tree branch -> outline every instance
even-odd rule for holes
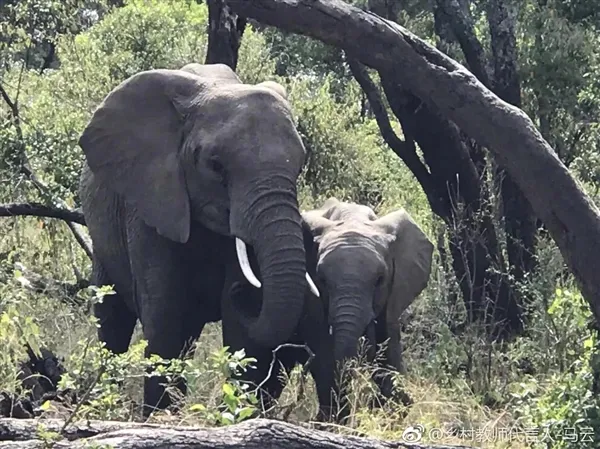
[[[439,201],[435,193],[435,189],[432,183],[431,175],[424,164],[420,160],[416,152],[414,141],[402,140],[397,136],[393,129],[380,92],[374,81],[370,77],[365,67],[359,62],[351,58],[346,58],[352,73],[366,95],[382,136],[387,145],[392,149],[411,171],[422,187],[433,209]]]
[[[494,91],[499,97],[517,107],[521,107],[521,92],[520,79],[517,66],[518,57],[517,52],[517,46],[515,34],[516,20],[516,11],[511,11],[503,0],[489,0],[487,3],[487,12],[494,66]]]
[[[31,216],[55,218],[70,222],[77,223],[81,225],[86,225],[83,213],[78,211],[59,207],[53,207],[38,203],[33,202],[31,203],[0,204],[0,217],[23,216]]]
[[[397,79],[404,87],[454,122],[467,134],[489,149],[495,155],[500,166],[504,167],[521,189],[533,207],[536,214],[545,224],[578,282],[585,298],[592,306],[596,319],[600,322],[600,280],[595,269],[600,251],[600,212],[571,176],[567,169],[538,131],[530,118],[520,109],[504,101],[490,91],[467,69],[399,25],[354,7],[340,0],[228,0],[232,7],[241,14],[289,31],[307,35],[344,50],[362,62]]]
[[[20,145],[19,152],[19,170],[27,177],[46,199],[53,200],[52,202],[59,202],[64,203],[62,200],[54,201],[48,187],[40,180],[32,169],[24,149],[24,142],[17,101],[13,102],[6,91],[0,83],[0,94],[11,110]],[[66,220],[67,225],[73,234],[76,240],[91,260],[92,257],[92,245],[74,224]],[[66,205],[62,205],[66,208]]]
[[[8,106],[10,108],[12,116],[14,117],[18,117],[18,108],[16,104],[12,102],[8,94],[2,85],[0,83],[0,94],[5,102]]]
[[[484,49],[476,35],[473,21],[468,13],[460,4],[458,0],[437,0],[437,5],[443,12],[454,34],[460,45],[468,65],[472,73],[488,88],[492,87],[487,65],[487,60]]]

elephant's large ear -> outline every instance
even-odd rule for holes
[[[178,154],[183,140],[185,113],[181,106],[197,95],[202,87],[200,79],[193,74],[180,71],[160,69],[138,73],[116,87],[104,100],[96,110],[80,138],[79,143],[95,176],[134,205],[145,222],[157,229],[158,233],[178,242],[187,242],[190,231],[190,206],[183,172]]]
[[[302,225],[305,249],[306,251],[307,266],[310,274],[314,276],[318,261],[319,241],[322,235],[336,223],[322,216],[322,210],[312,210],[307,212],[302,212]]]
[[[324,217],[322,209],[318,209],[305,212],[302,212],[303,228],[311,234],[312,238],[316,241],[329,229],[337,223]]]
[[[394,240],[390,245],[390,253],[392,265],[394,269],[390,295],[387,304],[387,311],[388,319],[398,319],[403,311],[411,304],[427,285],[431,272],[433,245],[421,229],[404,209],[400,209],[385,216],[373,223],[388,234],[395,236]]]

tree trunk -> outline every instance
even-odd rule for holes
[[[382,76],[382,81],[390,106],[400,121],[404,132],[417,142],[431,173],[433,187],[445,206],[437,212],[447,225],[450,236],[449,240],[454,270],[465,302],[469,322],[477,321],[486,324],[488,333],[495,336],[505,336],[519,331],[521,326],[520,309],[516,303],[506,276],[502,274],[505,266],[492,218],[488,192],[471,157],[470,152],[455,125],[433,111],[430,107],[395,83]]]
[[[437,9],[436,20],[447,22],[452,31],[452,37],[459,43],[471,72],[488,88],[493,90],[501,98],[517,107],[521,107],[521,93],[520,82],[517,70],[517,48],[515,34],[516,14],[510,14],[503,0],[495,0],[488,2],[487,9],[493,60],[493,73],[489,68],[485,52],[475,32],[475,26],[467,5],[461,5],[458,0],[437,0]],[[505,231],[508,266],[503,263],[497,266],[498,270],[507,276],[489,275],[497,278],[502,284],[498,290],[502,300],[509,308],[506,315],[509,333],[513,334],[522,330],[522,306],[524,298],[519,296],[513,282],[518,283],[524,281],[526,273],[532,271],[535,265],[534,249],[536,232],[536,220],[531,206],[519,188],[505,170],[499,167],[494,167],[493,174],[500,194],[499,198]],[[482,148],[475,143],[471,148],[471,155],[481,177],[487,165]],[[491,197],[487,191],[485,196],[491,206]],[[500,252],[500,246],[489,250]],[[508,282],[509,273],[512,277],[512,282]],[[442,39],[449,37],[440,35]],[[491,208],[486,211],[491,214]]]
[[[63,438],[49,446],[50,442],[42,439],[40,425],[47,436],[51,431],[59,435],[64,424],[62,420],[0,419],[0,444],[3,449],[41,449],[49,447],[56,449],[102,447],[140,449],[175,447],[181,449],[338,449],[470,449],[466,446],[447,446],[428,444],[406,444],[353,436],[346,436],[272,420],[261,419],[249,420],[239,424],[216,428],[204,428],[175,426],[171,427],[129,422],[99,421],[89,421],[70,424],[62,434]]]
[[[542,219],[580,285],[582,293],[591,306],[596,319],[600,319],[600,281],[596,267],[600,265],[600,212],[579,186],[525,113],[501,99],[489,90],[461,65],[398,25],[354,7],[340,0],[317,0],[308,2],[295,0],[228,0],[234,9],[240,13],[285,30],[307,35],[344,50],[353,57],[385,74],[391,74],[402,86],[455,123],[467,134],[494,154],[498,163],[506,170],[531,204],[537,216]]]
[[[228,65],[232,70],[236,70],[238,59],[238,52],[246,23],[246,20],[233,12],[225,0],[207,0],[209,12],[208,35],[208,45],[205,63],[210,64],[222,63]]]
[[[517,282],[525,281],[525,275],[535,268],[535,255],[536,219],[531,205],[513,179],[503,168],[499,167],[495,174],[501,189],[502,203],[507,241],[507,250],[508,260],[512,275]],[[505,101],[517,107],[521,108],[521,91],[520,80],[517,68],[517,46],[515,34],[517,11],[506,4],[504,0],[490,0],[487,5],[487,13],[491,39],[491,43],[494,65],[493,89],[498,96]]]

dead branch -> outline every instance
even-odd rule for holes
[[[86,224],[84,216],[82,212],[65,208],[48,206],[40,203],[32,202],[29,203],[0,204],[0,217],[25,216],[31,216],[55,218],[84,225]]]
[[[43,276],[30,270],[22,264],[17,262],[14,268],[20,271],[22,276],[19,280],[23,286],[37,293],[58,292],[64,295],[64,301],[70,304],[82,305],[84,301],[76,298],[76,294],[81,290],[91,285],[88,279],[80,279],[73,283],[64,281],[59,281],[52,279],[43,277]]]

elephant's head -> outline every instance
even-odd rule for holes
[[[227,66],[190,64],[179,70],[158,69],[138,73],[117,86],[98,107],[79,140],[90,168],[96,177],[130,203],[146,223],[163,236],[181,244],[188,241],[194,221],[220,234],[235,237],[239,261],[249,281],[261,287],[248,262],[246,244],[251,245],[257,257],[263,292],[263,304],[260,315],[252,323],[250,331],[256,340],[272,344],[286,340],[292,332],[301,314],[306,283],[305,251],[302,241],[301,219],[296,197],[296,182],[305,160],[305,149],[295,128],[284,88],[272,81],[257,85],[244,85]]]
[[[309,272],[316,276],[317,285],[327,306],[329,321],[333,332],[335,359],[340,360],[356,355],[359,338],[364,334],[368,325],[386,308],[386,319],[397,319],[427,285],[431,269],[433,245],[404,209],[397,210],[379,219],[368,206],[341,202],[334,198],[329,198],[320,209],[304,212],[303,217]]]

